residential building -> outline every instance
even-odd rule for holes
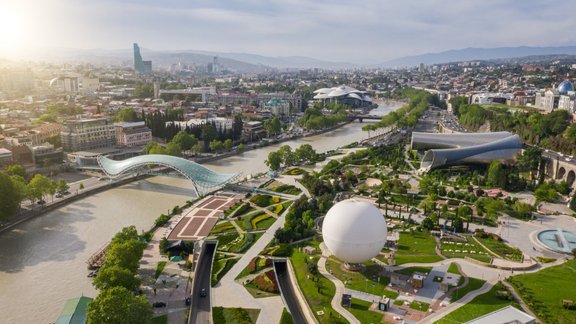
[[[0,148],[0,166],[5,166],[9,165],[13,163],[13,158],[12,151],[9,150],[5,148]]]
[[[63,149],[68,152],[95,149],[95,148],[110,147],[116,143],[115,128],[111,122],[103,118],[98,119],[71,120],[66,121],[60,134]]]
[[[145,124],[142,120],[141,122],[133,122],[113,125],[115,126],[115,132],[116,142],[118,145],[129,146],[137,146],[144,145],[152,140],[152,132]]]
[[[63,152],[62,148],[55,148],[53,144],[47,143],[42,144],[44,145],[40,145],[31,147],[32,159],[35,164],[39,164],[45,166],[48,164],[57,164],[62,163],[63,159]]]
[[[265,103],[263,108],[269,110],[272,115],[282,117],[286,117],[290,115],[290,102],[284,99],[278,99],[274,98],[276,99],[272,99]]]

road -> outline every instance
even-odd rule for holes
[[[216,244],[206,243],[204,254],[201,258],[196,271],[193,290],[192,291],[192,311],[188,323],[201,324],[212,322],[211,315],[211,292],[210,288],[211,266],[216,247]],[[200,291],[204,288],[207,293],[205,297],[200,297]]]
[[[289,273],[287,269],[287,265],[286,261],[282,262],[274,262],[278,283],[280,289],[287,307],[292,316],[293,320],[295,324],[305,323],[307,322],[304,314],[299,304],[293,287],[290,282]]]

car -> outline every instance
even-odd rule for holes
[[[200,292],[200,297],[205,297],[207,296],[207,292],[205,288],[202,288]]]
[[[161,301],[157,301],[157,302],[152,303],[153,307],[158,308],[166,307],[167,305],[166,303]]]
[[[60,198],[64,196],[60,193],[58,193],[54,196],[57,198]]]
[[[42,205],[46,203],[44,200],[41,200],[37,201],[37,204]]]
[[[185,300],[185,304],[186,306],[190,306],[191,304],[191,299],[190,297],[186,297]]]

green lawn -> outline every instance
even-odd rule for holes
[[[152,320],[152,324],[168,324],[168,315],[166,314],[156,317],[153,317]]]
[[[498,283],[488,292],[478,296],[471,301],[440,320],[436,323],[444,324],[463,323],[478,317],[489,313],[509,305],[512,305],[520,309],[516,303],[510,300],[498,297],[497,292],[500,290],[506,290],[503,285]]]
[[[381,323],[383,316],[381,313],[374,312],[369,310],[369,307],[373,304],[370,302],[354,298],[352,298],[352,306],[348,310],[362,323]]]
[[[235,259],[225,259],[215,260],[213,264],[213,267],[211,277],[211,286],[213,287],[231,268],[239,259],[233,258]]]
[[[328,271],[332,271],[332,274],[343,282],[346,282],[346,287],[352,289],[378,295],[385,295],[392,298],[396,298],[398,294],[396,291],[391,291],[386,289],[390,279],[384,275],[384,269],[378,265],[371,261],[365,262],[364,264],[366,268],[364,272],[350,272],[342,269],[341,266],[342,262],[334,257],[327,260],[326,266]]]
[[[448,273],[451,273],[460,275],[460,271],[459,271],[456,263],[454,262],[452,262],[449,266],[448,271],[447,269]]]
[[[409,268],[400,269],[395,271],[395,272],[410,276],[415,272],[419,272],[428,273],[432,270],[432,267],[407,267]]]
[[[227,250],[227,245],[234,241],[235,240],[239,237],[239,235],[236,231],[236,233],[227,234],[223,235],[217,237],[216,240],[218,240],[218,250]]]
[[[476,290],[480,288],[484,285],[485,281],[480,279],[469,277],[469,281],[467,285],[464,287],[456,289],[453,293],[451,297],[451,302],[455,302],[463,297],[469,292]]]
[[[213,323],[219,323],[242,324],[247,324],[256,323],[259,315],[260,311],[259,309],[230,308],[217,307],[213,307],[212,310],[213,319]]]
[[[310,256],[295,250],[290,258],[301,290],[317,319],[319,323],[347,323],[346,320],[338,318],[336,313],[330,305],[332,298],[335,293],[335,286],[327,279],[321,275],[317,275],[318,281],[313,281],[311,275],[309,280],[308,277],[310,273],[307,266],[312,263],[317,263],[318,257],[309,258]],[[324,312],[322,316],[317,315],[318,310]],[[319,291],[318,287],[322,287]]]
[[[495,240],[491,238],[477,238],[480,242],[493,252],[505,259],[513,261],[520,262],[522,257],[522,253],[519,249],[511,247],[505,243],[500,241]]]
[[[415,232],[411,233],[407,232],[401,232],[398,244],[398,249],[394,257],[397,266],[406,263],[423,263],[436,262],[442,260],[441,256],[436,255],[435,250],[436,243],[434,237],[427,232]]]
[[[251,283],[244,285],[245,289],[255,298],[264,298],[268,297],[277,296],[280,294],[278,293],[274,293],[263,291],[257,288],[255,284],[251,282]]]
[[[467,236],[467,242],[456,242],[448,240],[442,240],[440,247],[443,255],[448,258],[461,258],[468,257],[473,258],[479,260],[483,262],[490,262],[491,258],[489,252],[485,249],[473,239]]]
[[[279,324],[295,324],[293,319],[291,315],[287,310],[288,309],[284,308],[282,314]]]
[[[410,305],[410,308],[413,309],[420,311],[425,312],[429,309],[430,305],[430,304],[423,302],[414,300]]]
[[[236,232],[236,230],[234,226],[228,221],[224,221],[215,225],[212,229],[210,233],[210,235],[225,233],[232,232]]]
[[[569,300],[576,301],[576,284],[574,283],[576,276],[576,260],[570,260],[563,264],[545,269],[532,274],[525,274],[512,277],[508,280],[526,303],[542,321],[550,323],[572,323],[576,322],[576,310],[567,310],[562,307],[562,300]]]
[[[277,219],[267,214],[265,215],[267,216],[262,216],[261,220],[257,220],[259,221],[255,222],[255,217],[252,221],[257,229],[262,230],[268,229],[276,220]]]

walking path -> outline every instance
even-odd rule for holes
[[[280,217],[244,255],[239,260],[224,276],[216,286],[211,289],[213,306],[253,308],[261,309],[258,317],[257,324],[279,323],[284,305],[280,296],[269,297],[265,298],[255,298],[245,289],[243,285],[235,280],[238,275],[249,263],[252,259],[260,253],[272,239],[276,230],[284,225],[285,220],[285,216],[290,209],[290,207],[284,211]]]
[[[336,288],[334,296],[331,302],[332,308],[341,315],[352,324],[361,323],[347,310],[341,306],[340,301],[342,294],[346,291],[344,284],[337,278],[328,272],[326,268],[326,260],[331,254],[327,249],[324,243],[320,243],[320,248],[322,252],[322,256],[318,262],[318,269],[321,274],[328,279],[334,284]]]

